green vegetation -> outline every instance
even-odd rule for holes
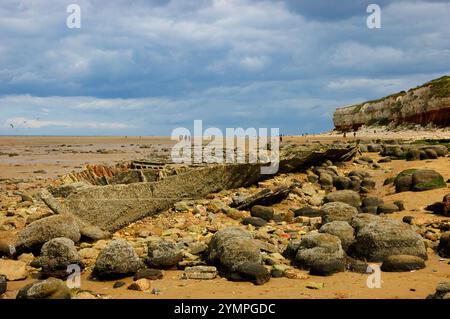
[[[416,184],[413,186],[413,190],[416,191],[423,191],[428,190],[445,187],[447,186],[442,176],[438,176],[440,177],[437,177],[431,181],[426,183],[422,183]]]
[[[439,98],[450,97],[450,76],[444,76],[426,83],[422,86],[430,86],[431,91],[431,95]]]
[[[450,151],[450,139],[425,139],[423,140],[417,140],[412,142],[412,144],[425,145],[442,145],[446,146]]]
[[[386,178],[383,184],[384,186],[389,185],[394,183],[395,177],[388,177],[390,178]]]
[[[408,90],[408,92],[421,88],[429,86],[431,91],[431,96],[434,97],[442,98],[446,97],[450,97],[450,76],[442,76],[442,77],[432,80],[428,82],[413,89]],[[361,109],[364,104],[369,103],[376,103],[381,102],[387,99],[392,98],[396,99],[397,97],[406,95],[408,93],[403,91],[395,93],[388,96],[377,99],[367,101],[362,103],[349,106],[349,107],[353,107],[352,113],[358,113]],[[395,107],[395,111],[399,112],[399,108],[402,108],[397,104]],[[418,95],[413,97],[418,98]]]

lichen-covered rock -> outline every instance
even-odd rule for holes
[[[355,238],[354,234],[354,230],[347,221],[334,221],[328,223],[324,225],[319,229],[319,233],[325,233],[333,235],[337,237],[341,240],[342,247],[346,252],[353,242],[354,242]]]
[[[260,247],[256,241],[255,241],[250,233],[239,228],[229,227],[215,233],[209,244],[208,251],[208,256],[207,258],[209,262],[218,266],[222,270],[226,272],[235,271],[238,266],[243,263],[246,262],[261,264],[262,262],[260,252]]]
[[[21,231],[19,232],[16,246],[16,250],[18,254],[26,252],[31,252],[38,254],[43,244],[52,239],[62,237],[68,238],[75,242],[79,241],[81,236],[79,228],[74,218],[67,215],[56,215],[48,217],[36,221],[30,224]]]
[[[251,208],[251,216],[261,218],[267,221],[269,221],[273,219],[274,215],[274,211],[272,207],[269,207],[260,205],[256,205]]]
[[[124,277],[134,274],[139,269],[145,267],[144,263],[139,258],[132,246],[127,242],[123,240],[113,240],[101,251],[97,258],[93,272],[93,275],[101,279],[108,279]]]
[[[56,238],[49,241],[42,246],[41,253],[39,257],[32,261],[31,266],[38,268],[42,268],[41,274],[47,277],[66,278],[70,274],[67,270],[68,265],[80,265],[81,263],[80,258],[73,241],[67,238]]]
[[[322,218],[322,222],[325,224],[334,221],[345,221],[350,222],[353,217],[357,215],[358,211],[355,207],[342,202],[329,202],[322,206],[321,210]]]
[[[345,253],[342,248],[340,239],[337,237],[329,234],[321,233],[312,233],[312,232],[302,237],[301,242],[295,257],[295,264],[301,268],[309,270],[312,275],[319,275],[326,276],[338,272],[344,271],[345,267]]]
[[[150,267],[159,268],[170,268],[176,266],[178,262],[182,260],[183,256],[179,248],[174,243],[164,240],[159,240],[157,241],[152,241],[148,243],[148,254],[147,263]]]
[[[408,255],[417,256],[425,260],[427,259],[426,249],[422,237],[413,230],[410,225],[404,223],[396,220],[369,215],[374,218],[367,218],[367,216],[357,217],[350,223],[355,226],[356,235],[355,242],[352,246],[352,252],[356,257],[366,259],[369,261],[378,262],[383,261],[388,257],[394,255]]]

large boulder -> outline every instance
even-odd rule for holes
[[[405,255],[393,255],[386,258],[381,266],[381,270],[385,272],[405,272],[413,270],[417,270],[425,268],[425,263],[423,259],[419,257],[415,256]]]
[[[322,206],[321,210],[322,218],[322,222],[325,224],[334,221],[345,221],[349,222],[352,218],[358,214],[358,210],[353,206],[339,201],[337,202],[329,202]]]
[[[250,233],[239,228],[229,227],[215,233],[209,244],[207,258],[210,263],[218,266],[220,270],[228,273],[236,271],[239,265],[246,262],[260,264],[262,263],[260,252],[260,245],[255,241]]]
[[[319,229],[319,233],[325,233],[333,235],[337,237],[341,240],[342,248],[347,251],[351,244],[354,242],[355,238],[354,234],[354,230],[347,221],[333,221],[324,225]]]
[[[341,190],[334,192],[330,193],[325,196],[324,201],[325,203],[334,202],[342,202],[357,208],[361,206],[361,200],[360,196],[357,192],[350,190]]]
[[[422,191],[445,187],[447,186],[442,175],[433,170],[423,169],[409,169],[403,171],[395,177],[394,184],[397,192],[412,191]]]
[[[160,240],[156,241],[152,241],[148,243],[148,254],[147,263],[150,267],[157,268],[170,268],[176,266],[178,262],[182,260],[183,256],[180,250],[176,245],[177,244],[164,240]]]
[[[80,257],[73,241],[67,238],[56,238],[45,243],[42,247],[40,256],[31,262],[31,266],[38,268],[42,268],[41,274],[46,277],[66,278],[70,274],[67,270],[69,265],[81,265]]]
[[[17,255],[26,252],[33,252],[34,254],[38,254],[43,244],[52,239],[62,237],[67,238],[75,242],[79,241],[81,236],[79,228],[74,218],[67,215],[56,215],[48,217],[33,222],[19,232],[16,247]]]
[[[441,236],[437,250],[439,255],[442,257],[446,258],[450,258],[450,232],[446,232],[441,235]]]
[[[338,272],[345,271],[345,253],[342,248],[340,239],[337,237],[329,234],[312,232],[302,237],[301,242],[295,257],[295,264],[301,268],[309,270],[312,275],[326,276]]]
[[[113,240],[101,251],[97,258],[93,272],[94,276],[103,279],[110,279],[124,277],[133,274],[138,270],[145,267],[143,261],[139,259],[138,255],[130,244],[123,240]]]
[[[373,217],[361,216],[356,216],[351,223],[354,227],[356,232],[355,242],[352,246],[352,253],[358,258],[366,259],[373,262],[379,262],[383,261],[388,257],[394,255],[408,255],[417,256],[425,260],[427,259],[427,255],[425,245],[422,237],[413,230],[411,226],[401,221],[376,216],[367,214],[361,214]]]
[[[15,299],[71,299],[71,292],[64,281],[54,278],[49,278],[43,281],[38,281],[31,284],[27,285],[20,289]]]

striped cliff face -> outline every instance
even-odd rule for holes
[[[411,123],[425,126],[431,123],[432,124],[443,127],[450,126],[450,77],[448,76],[429,82],[417,88],[404,92],[404,91],[378,100],[370,101],[361,104],[340,108],[335,111],[333,118],[335,128],[340,131],[346,131],[355,130],[362,126],[381,126],[393,123],[398,125]]]

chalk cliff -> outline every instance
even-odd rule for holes
[[[373,126],[413,124],[419,124],[423,126],[430,124],[443,127],[450,126],[450,76],[445,76],[428,82],[418,87],[397,93],[377,100],[369,101],[359,104],[338,108],[334,114],[333,119],[336,130],[341,131],[355,130],[362,126]]]

